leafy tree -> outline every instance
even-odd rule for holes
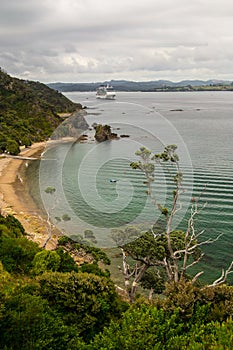
[[[125,312],[120,322],[112,322],[109,327],[104,330],[103,334],[97,335],[93,342],[86,349],[100,350],[109,349],[124,349],[129,350],[133,349],[138,350],[145,349],[149,350],[156,349],[165,349],[166,339],[176,335],[175,331],[178,325],[179,320],[176,314],[172,317],[169,315],[164,313],[163,310],[158,310],[154,307],[146,305],[143,305],[138,308],[131,308]]]
[[[41,250],[37,244],[30,241],[26,238],[17,238],[17,239],[9,237],[3,237],[0,243],[0,258],[6,271],[11,273],[15,273],[28,274],[32,266],[32,262],[36,253]]]
[[[81,272],[85,272],[94,274],[98,276],[101,276],[110,277],[110,272],[108,270],[102,271],[104,270],[100,268],[96,262],[91,263],[93,264],[84,263],[80,266],[80,270]]]
[[[50,271],[55,271],[59,270],[61,259],[58,253],[55,251],[42,250],[42,251],[37,253],[34,257],[32,264],[33,267],[32,270],[36,275],[42,274],[43,272]]]
[[[47,271],[69,272],[74,271],[78,272],[78,267],[73,258],[66,252],[64,252],[62,248],[59,248],[55,251],[43,250],[39,252],[35,255],[33,260],[32,263],[32,273],[39,275]]]
[[[5,217],[0,214],[0,224],[2,224],[8,228],[10,232],[10,236],[13,237],[20,237],[23,235],[25,235],[25,230],[21,223],[12,215],[8,215]]]
[[[164,291],[165,287],[165,282],[166,278],[162,269],[159,269],[155,267],[151,267],[147,269],[142,278],[140,282],[141,286],[145,289],[149,290],[149,300],[152,300],[152,297],[153,293],[160,294]]]
[[[74,327],[67,327],[62,320],[50,307],[47,301],[38,296],[34,296],[29,294],[19,293],[10,297],[4,304],[4,313],[0,321],[0,349],[7,349],[22,350],[41,349],[71,349],[69,342],[80,344],[81,340],[78,338],[77,329]]]
[[[40,284],[40,295],[48,300],[50,306],[58,312],[65,322],[66,325],[77,324],[80,334],[86,339],[91,337],[102,329],[103,329],[104,325],[108,324],[113,315],[119,315],[119,300],[112,282],[106,277],[98,276],[88,273],[77,273],[73,272],[64,274],[58,272],[50,273],[46,272],[38,280]]]
[[[115,231],[113,237],[120,248],[121,248],[123,261],[123,265],[120,269],[122,272],[124,277],[126,290],[127,290],[130,302],[134,302],[138,286],[141,281],[144,280],[144,286],[146,286],[145,275],[148,269],[153,266],[154,270],[150,270],[150,273],[155,272],[154,281],[157,280],[158,284],[163,284],[162,291],[165,287],[164,282],[169,279],[167,275],[165,279],[166,268],[168,264],[172,264],[172,260],[170,254],[167,244],[166,233],[161,233],[155,238],[153,232],[147,232],[129,243],[124,244],[124,240],[128,241],[132,239],[132,235],[128,236],[126,231]],[[181,231],[172,231],[170,234],[171,245],[172,249],[181,251],[184,247],[184,242],[185,234]],[[196,252],[194,248],[194,253],[199,254],[198,248],[196,248]],[[178,259],[182,260],[182,253]],[[131,227],[130,233],[134,234]],[[163,275],[162,279],[157,277]],[[149,280],[153,280],[151,276]],[[154,288],[158,288],[153,284]],[[157,289],[161,289],[161,287]]]
[[[112,321],[109,327],[106,327],[103,332],[95,337],[91,344],[81,347],[82,350],[108,350],[106,349],[118,350],[122,349],[129,350],[133,349],[138,350],[144,349],[149,350],[172,350],[198,349],[202,350],[207,349],[231,349],[233,337],[233,323],[231,317],[222,323],[217,321],[206,323],[202,321],[202,317],[208,312],[208,308],[204,307],[200,307],[195,310],[195,314],[188,321],[184,322],[180,319],[180,310],[176,309],[170,313],[162,309],[158,309],[152,305],[140,305],[133,308],[129,308],[124,314],[120,322]]]
[[[194,286],[191,282],[181,281],[178,283],[170,283],[166,285],[166,290],[165,292],[166,298],[156,300],[156,306],[163,308],[167,313],[173,311],[178,308],[181,310],[180,317],[183,321],[188,321],[192,317],[194,317],[196,310],[199,306],[207,306],[209,311],[202,315],[202,322],[220,321],[218,322],[226,321],[233,313],[233,286],[219,285],[214,287],[204,286]]]
[[[14,232],[13,234],[12,232],[9,228],[8,229],[6,225],[0,224],[0,245],[4,239],[14,236]]]
[[[21,144],[25,146],[26,147],[28,147],[32,145],[31,139],[28,137],[25,136],[21,138]]]
[[[62,236],[58,241],[58,247],[62,247],[65,251],[76,257],[83,257],[85,261],[85,257],[88,257],[88,260],[90,260],[93,262],[102,262],[107,265],[110,265],[110,260],[104,251],[96,247],[74,241],[72,238],[66,236]]]
[[[60,259],[60,263],[59,267],[57,271],[60,272],[69,272],[73,271],[78,272],[78,267],[76,263],[72,257],[71,257],[69,253],[65,251],[60,247],[61,248],[56,249],[56,253],[59,255]]]
[[[25,231],[23,227],[19,221],[11,215],[5,217],[0,214],[0,261],[2,261],[3,266],[6,271],[16,273],[23,273],[27,274],[31,268],[32,261],[34,258],[35,254],[39,252],[40,250],[39,246],[35,243],[28,240],[25,236]]]
[[[175,217],[182,205],[180,202],[180,195],[183,191],[182,184],[183,175],[180,170],[179,162],[179,158],[176,152],[177,145],[167,145],[162,153],[158,154],[154,154],[149,150],[142,146],[135,154],[141,158],[138,162],[131,162],[131,168],[140,170],[144,174],[146,181],[144,182],[147,187],[147,192],[153,203],[161,213],[165,220],[165,229],[163,234],[156,232],[152,227],[151,231],[155,244],[161,243],[161,237],[164,243],[163,248],[165,250],[162,259],[154,256],[158,260],[158,264],[163,266],[168,281],[177,283],[187,278],[187,270],[199,262],[203,255],[200,249],[201,246],[212,243],[217,240],[219,236],[215,239],[209,239],[205,241],[200,240],[202,233],[196,233],[194,224],[196,216],[199,212],[198,199],[192,204],[190,216],[187,222],[186,232],[176,231],[174,237],[174,233],[172,226]],[[174,187],[173,192],[173,198],[170,208],[164,207],[159,203],[153,193],[152,182],[153,184],[157,164],[162,165],[165,163],[168,166],[175,165],[175,174],[173,178]],[[220,278],[213,282],[212,286],[219,284],[224,283],[233,266],[233,260],[229,267],[223,271]],[[204,271],[200,271],[191,279],[194,284],[198,278]]]
[[[9,139],[8,139],[6,143],[6,151],[12,155],[17,155],[20,151],[19,145],[18,144],[15,140]]]

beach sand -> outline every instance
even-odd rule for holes
[[[27,166],[28,160],[23,160],[8,158],[0,158],[0,207],[3,215],[12,214],[22,223],[27,233],[28,238],[39,243],[42,247],[48,237],[48,230],[49,228],[46,219],[42,214],[40,208],[39,210],[28,193],[27,188],[21,177],[20,172],[24,166]],[[32,145],[32,146],[21,151],[20,156],[31,157],[39,155],[43,152],[46,144],[45,142],[41,142]],[[56,247],[57,233],[55,233],[46,246],[46,249],[53,249]]]

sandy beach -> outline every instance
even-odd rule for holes
[[[23,224],[29,238],[37,242],[41,245],[45,242],[48,236],[47,225],[46,219],[42,218],[40,210],[36,206],[32,199],[27,192],[27,188],[21,177],[20,170],[23,166],[27,166],[28,161],[26,160],[7,158],[0,158],[0,207],[3,215],[12,214]],[[43,151],[46,145],[45,141],[40,143],[37,143],[21,151],[20,156],[33,157],[35,154],[39,156]],[[49,243],[46,248],[50,249],[55,248],[55,236]]]

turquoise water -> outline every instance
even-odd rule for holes
[[[177,217],[174,228],[184,228],[189,214],[190,203],[201,195],[200,205],[206,203],[206,207],[200,214],[196,223],[197,230],[204,230],[203,239],[216,237],[222,234],[218,241],[211,245],[204,247],[205,256],[203,262],[205,269],[205,279],[210,279],[220,273],[219,269],[226,266],[233,258],[232,248],[233,244],[232,230],[233,214],[233,159],[232,155],[233,143],[232,133],[233,129],[233,101],[231,92],[162,93],[118,93],[116,101],[97,103],[92,93],[66,93],[68,97],[87,106],[87,120],[90,125],[94,122],[111,124],[117,134],[127,134],[131,137],[96,145],[92,140],[92,134],[89,130],[89,142],[81,144],[69,142],[48,148],[39,169],[39,174],[35,175],[35,169],[29,167],[29,178],[40,177],[40,191],[46,209],[60,229],[69,235],[82,234],[86,228],[92,229],[97,237],[99,246],[111,246],[110,232],[112,228],[117,228],[127,224],[141,224],[145,229],[161,218],[148,198],[142,174],[138,171],[132,170],[129,165],[132,160],[136,160],[135,151],[142,146],[148,147],[155,152],[161,151],[166,144],[174,143],[178,145],[178,150],[181,160],[181,167],[184,174],[184,192],[181,197],[182,209]],[[159,203],[169,205],[171,197],[172,183],[171,179],[174,169],[158,167],[153,190]],[[46,194],[44,190],[50,186],[57,189],[54,195]],[[56,221],[55,217],[61,219],[64,214],[68,214],[70,221]],[[38,190],[34,191],[34,198],[39,197]],[[117,181],[110,183],[110,178]]]

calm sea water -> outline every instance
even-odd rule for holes
[[[33,197],[37,200],[40,194],[47,210],[59,228],[69,235],[83,234],[85,229],[92,229],[100,246],[110,246],[112,241],[109,237],[112,228],[118,228],[125,224],[140,224],[144,228],[161,219],[158,212],[148,198],[142,174],[130,168],[130,162],[137,159],[134,152],[143,145],[155,152],[160,152],[166,144],[177,144],[180,157],[181,170],[184,174],[184,192],[181,197],[182,207],[173,228],[185,228],[190,211],[190,204],[200,196],[200,206],[206,202],[206,208],[198,215],[196,225],[197,232],[204,230],[203,239],[212,238],[222,235],[215,243],[204,247],[205,256],[202,265],[205,269],[205,279],[210,280],[218,275],[220,268],[227,266],[233,258],[233,146],[233,94],[229,92],[161,93],[117,93],[117,101],[96,101],[94,93],[65,93],[68,98],[87,106],[87,120],[90,126],[93,122],[110,124],[116,133],[131,136],[119,140],[98,144],[93,141],[93,132],[88,130],[88,142],[83,144],[70,142],[58,144],[54,147],[48,147],[40,165],[33,163],[28,169],[28,177]],[[159,203],[169,205],[171,198],[173,169],[158,166],[153,190]],[[56,189],[55,194],[48,194],[44,191],[48,186]],[[39,189],[35,185],[35,180],[39,177]]]

